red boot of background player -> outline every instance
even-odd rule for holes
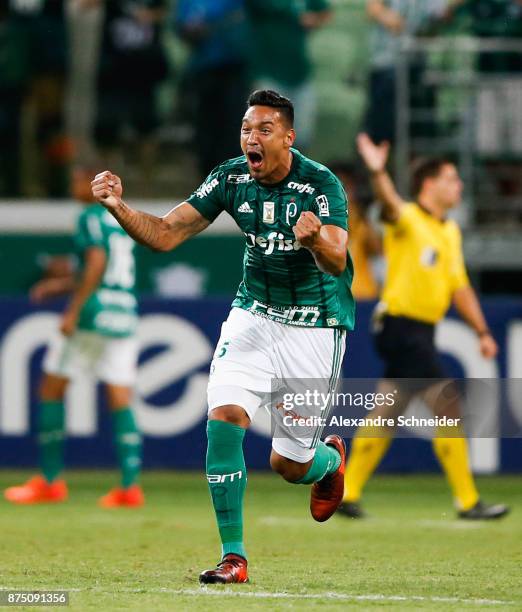
[[[139,485],[135,484],[127,488],[118,487],[111,490],[105,495],[98,500],[98,505],[104,508],[127,507],[139,507],[144,505],[145,500],[143,491]]]
[[[56,480],[51,483],[47,482],[42,476],[38,475],[33,477],[24,484],[7,488],[4,492],[4,496],[6,500],[12,503],[21,504],[56,503],[67,501],[68,496],[67,486],[64,480]]]

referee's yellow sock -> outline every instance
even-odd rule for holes
[[[474,506],[479,499],[479,496],[469,464],[467,439],[463,438],[451,437],[452,438],[439,437],[433,438],[433,445],[434,451],[445,473],[451,489],[454,499],[459,510],[464,511],[468,510]],[[444,435],[443,430],[439,429],[438,434]]]
[[[345,489],[343,501],[350,502],[358,502],[361,496],[363,488],[370,477],[380,462],[385,453],[389,448],[392,439],[389,435],[385,435],[385,430],[377,430],[373,427],[361,427],[355,436],[352,441],[351,449],[345,472]],[[365,437],[378,431],[382,432],[381,437]]]

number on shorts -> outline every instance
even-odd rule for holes
[[[225,341],[222,345],[220,351],[218,355],[218,358],[222,358],[226,353],[228,348],[228,346],[230,343],[230,341]]]

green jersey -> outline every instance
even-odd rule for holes
[[[127,235],[110,213],[100,205],[95,204],[85,207],[78,218],[75,239],[76,247],[82,262],[86,250],[92,247],[103,248],[107,258],[106,268],[100,285],[87,301],[81,311],[78,327],[82,330],[94,331],[107,336],[124,337],[134,334],[137,323],[137,301],[134,293],[135,277],[134,241]]]
[[[211,222],[224,210],[232,216],[246,236],[243,278],[232,306],[238,307],[282,323],[311,327],[338,327],[353,330],[355,305],[351,292],[353,266],[348,252],[346,270],[339,278],[322,272],[317,266],[311,253],[297,241],[292,229],[303,211],[311,211],[326,225],[334,225],[347,230],[347,199],[343,188],[335,175],[324,166],[309,159],[292,148],[293,159],[290,173],[279,184],[267,185],[259,183],[250,176],[245,156],[227,161],[216,168],[187,201]]]

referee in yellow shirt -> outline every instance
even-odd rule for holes
[[[489,330],[477,297],[469,282],[463,258],[460,230],[455,222],[447,217],[449,211],[457,206],[461,199],[463,185],[455,165],[444,159],[426,159],[417,164],[413,174],[413,185],[416,202],[408,203],[401,198],[386,170],[389,148],[387,143],[375,145],[365,133],[358,136],[358,149],[372,177],[373,188],[382,206],[382,217],[385,224],[384,253],[387,264],[386,280],[375,316],[375,341],[378,352],[385,363],[385,378],[379,385],[379,392],[386,393],[400,387],[394,408],[395,416],[404,411],[412,398],[420,394],[437,415],[442,407],[448,416],[459,415],[459,393],[447,393],[451,387],[445,377],[434,343],[435,325],[444,317],[452,302],[462,318],[476,331],[480,351],[485,358],[494,358],[499,350]],[[448,479],[460,519],[490,519],[502,517],[509,511],[503,504],[487,505],[480,500],[469,465],[467,442],[463,437],[449,437],[449,431],[439,430],[433,440],[434,451]],[[392,440],[392,432],[381,429],[377,431],[366,427],[359,430],[354,438],[345,474],[345,498],[339,509],[339,513],[355,518],[363,517],[360,501],[363,487],[381,460]],[[414,384],[400,384],[400,379],[417,379]]]

